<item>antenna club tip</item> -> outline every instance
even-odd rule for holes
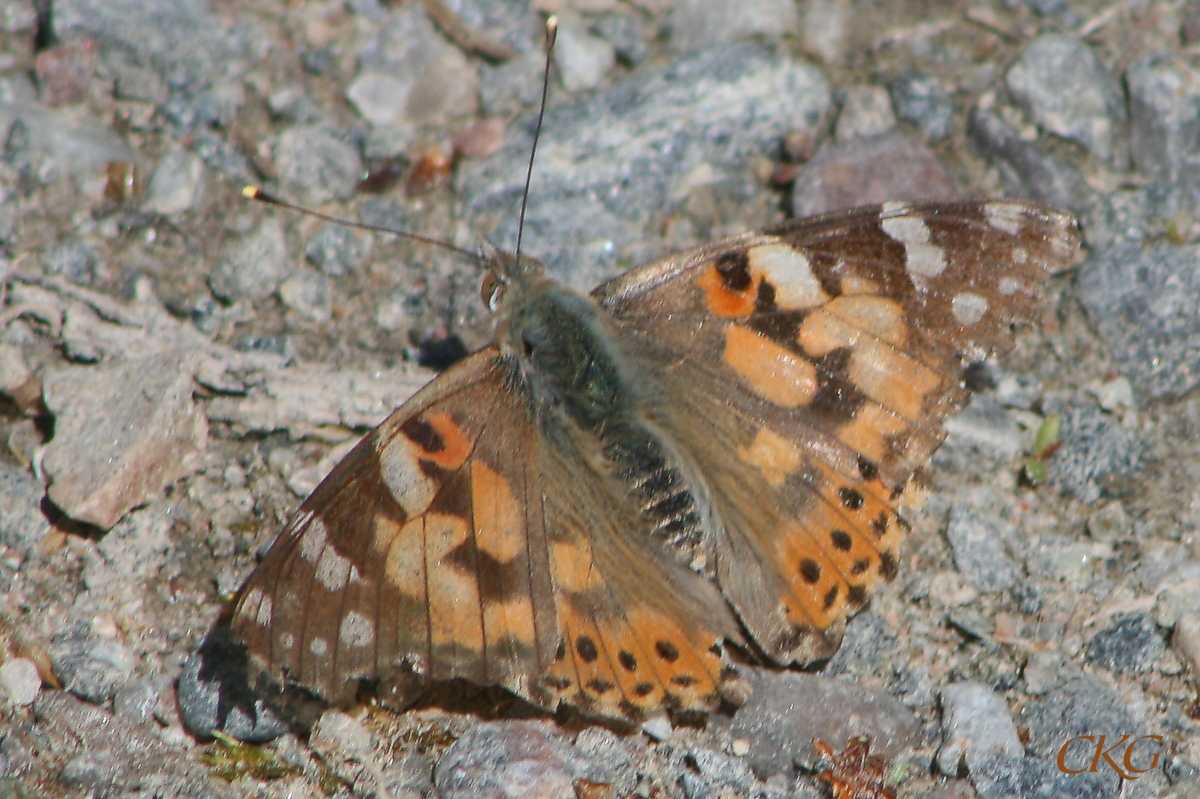
[[[558,14],[552,14],[547,18],[545,26],[546,35],[551,38],[556,35],[558,26]]]
[[[242,196],[248,199],[256,199],[261,196],[262,193],[259,187],[252,185],[245,185],[241,191]]]

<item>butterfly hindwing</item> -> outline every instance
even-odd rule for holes
[[[874,584],[895,574],[903,525],[897,507],[919,502],[926,463],[944,436],[942,421],[967,401],[961,372],[966,361],[1011,350],[1013,323],[1034,317],[1047,273],[1068,264],[1078,245],[1070,218],[1023,202],[968,201],[952,203],[897,203],[786,223],[767,230],[714,243],[642,267],[599,287],[592,295],[615,315],[632,352],[663,369],[661,424],[697,466],[711,491],[722,526],[707,543],[721,588],[760,649],[777,662],[807,662],[833,653],[847,615],[862,605]]]

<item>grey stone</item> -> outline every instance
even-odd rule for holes
[[[340,225],[325,224],[305,244],[305,257],[328,277],[341,278],[351,273],[371,251],[373,243],[373,236]]]
[[[15,705],[24,706],[32,704],[36,699],[41,691],[42,681],[35,663],[27,658],[16,657],[6,660],[0,667],[0,689],[3,693],[3,697]]]
[[[1041,699],[1028,705],[1023,714],[1024,724],[1030,735],[1027,745],[1028,753],[1053,766],[1064,744],[1078,736],[1107,736],[1107,748],[1117,743],[1122,735],[1129,734],[1131,738],[1158,732],[1152,719],[1133,713],[1116,692],[1096,677],[1085,675],[1053,690]],[[1166,780],[1160,768],[1152,770],[1121,786],[1121,777],[1106,766],[1096,771],[1101,781],[1088,796],[1114,796],[1119,788],[1122,796],[1148,799],[1166,795]],[[1075,779],[1091,775],[1090,766],[1095,756],[1095,747],[1081,741],[1063,754],[1063,763],[1070,769],[1088,769],[1086,774],[1075,775]],[[1123,747],[1116,750],[1122,757],[1113,759],[1120,763],[1124,754]],[[1104,790],[1095,790],[1102,784]]]
[[[0,542],[25,556],[50,530],[49,522],[41,510],[41,501],[44,494],[44,487],[26,471],[8,462],[0,461]]]
[[[624,796],[634,791],[638,783],[639,773],[636,761],[625,739],[602,727],[592,725],[580,732],[574,741],[575,747],[590,760],[599,764],[608,772],[614,794]]]
[[[336,136],[332,131],[320,124],[292,126],[281,134],[275,150],[275,161],[279,178],[290,190],[302,192],[309,202],[319,204],[334,199],[347,199],[355,194],[363,172],[363,164],[357,150]]]
[[[898,646],[896,638],[878,616],[868,611],[857,615],[848,622],[839,649],[830,659],[824,670],[826,676],[846,675],[857,677],[877,674],[880,663],[886,663]]]
[[[1122,372],[1132,381],[1137,391],[1151,398],[1182,395],[1200,385],[1200,368],[1194,354],[1200,347],[1200,246],[1179,246],[1160,244],[1146,248],[1122,247],[1095,253],[1079,269],[1078,288],[1081,301]]]
[[[375,125],[433,123],[449,117],[471,115],[477,109],[479,81],[477,73],[460,50],[444,40],[419,4],[409,4],[390,12],[377,34],[361,51],[359,73],[347,89],[347,97],[363,118]]]
[[[1079,143],[1097,157],[1106,161],[1113,159],[1118,128],[1125,122],[1123,99],[1119,86],[1089,46],[1081,39],[1061,34],[1045,34],[1032,42],[1006,73],[1005,80],[1010,93],[1043,130]]]
[[[977,107],[971,114],[968,124],[968,135],[977,148],[998,168],[1005,183],[1007,193],[1013,196],[1024,196],[1055,207],[1066,208],[1078,214],[1086,212],[1096,201],[1096,192],[1072,166],[1044,150],[1034,142],[1026,141],[995,112]]]
[[[6,773],[20,774],[28,786],[39,786],[26,796],[60,795],[63,789],[98,799],[157,796],[179,799],[231,799],[245,795],[210,773],[209,766],[184,749],[165,744],[158,736],[103,709],[80,701],[66,691],[44,691],[32,705],[37,730],[27,723],[9,726],[0,762],[8,761]]]
[[[1006,550],[1006,541],[1012,541],[1016,534],[1012,525],[993,515],[962,504],[956,504],[951,508],[946,534],[952,548],[956,566],[970,584],[984,593],[996,593],[1015,587],[1020,576],[1016,565]]]
[[[995,754],[1019,757],[1025,752],[1006,702],[987,685],[976,682],[959,682],[947,686],[940,691],[943,714],[943,742],[936,759],[939,770],[947,776],[963,776],[963,767],[972,772],[983,761]]]
[[[117,46],[131,53],[138,65],[155,68],[173,88],[199,92],[219,75],[235,65],[243,47],[231,29],[224,26],[212,12],[208,3],[191,0],[55,0],[51,19],[55,38],[65,41],[82,37],[92,37],[110,46]]]
[[[45,272],[50,275],[63,277],[75,284],[85,286],[89,285],[95,280],[97,271],[101,263],[94,249],[87,244],[76,239],[69,239],[62,242],[44,254],[43,261]]]
[[[110,700],[119,688],[126,683],[136,663],[134,655],[122,644],[114,640],[93,638],[89,639],[71,639],[52,645],[49,649],[55,674],[70,692],[89,702],[102,704]]]
[[[931,141],[940,141],[948,135],[955,108],[953,99],[946,87],[935,77],[912,71],[905,71],[897,79],[891,88],[891,96],[896,115],[901,119],[914,125]]]
[[[981,456],[991,461],[1008,461],[1021,453],[1022,439],[1020,428],[1014,416],[992,397],[985,394],[974,394],[962,412],[946,420],[944,424],[947,435],[945,447],[935,457],[935,463],[948,465],[956,471],[968,471]]]
[[[1086,528],[1090,536],[1097,541],[1111,543],[1128,536],[1132,533],[1133,525],[1120,500],[1113,500],[1089,515],[1086,524]]]
[[[1048,462],[1050,482],[1081,501],[1090,505],[1101,498],[1106,481],[1133,473],[1141,461],[1144,445],[1135,430],[1128,428],[1093,406],[1077,406],[1066,411],[1062,416],[1060,439],[1061,445]]]
[[[842,143],[855,139],[881,136],[891,130],[897,125],[889,94],[883,87],[868,85],[857,85],[843,88],[841,106],[835,129],[835,141]]]
[[[530,54],[498,65],[482,65],[481,70],[479,95],[481,108],[488,116],[505,116],[528,110],[537,106],[541,93],[544,60],[543,56]]]
[[[115,577],[153,582],[160,567],[165,561],[171,545],[170,532],[175,521],[162,503],[156,503],[125,516],[97,543],[97,552],[103,560],[104,565]],[[98,570],[88,563],[85,556],[84,580],[90,589],[109,581],[94,574]]]
[[[1114,672],[1132,674],[1145,673],[1152,668],[1165,649],[1163,638],[1149,615],[1140,613],[1114,615],[1109,626],[1096,633],[1088,645],[1085,658],[1091,663]]]
[[[723,792],[738,796],[751,796],[761,792],[761,785],[746,760],[704,747],[694,747],[690,753],[691,760],[695,764],[696,774],[692,775],[685,772],[685,777],[694,776],[696,782],[692,785],[685,785],[685,791],[692,797],[698,798],[719,795]]]
[[[1114,248],[1126,248],[1131,245],[1140,245],[1149,240],[1168,236],[1191,211],[1191,203],[1182,184],[1156,182],[1131,190],[1120,190],[1109,193],[1100,198],[1081,221],[1086,242],[1097,253]]]
[[[535,167],[525,231],[528,252],[576,289],[587,290],[617,272],[622,259],[643,260],[666,251],[643,251],[645,236],[680,206],[694,180],[701,178],[706,185],[744,181],[749,160],[794,130],[816,130],[832,105],[827,81],[818,70],[771,53],[751,43],[708,49],[677,61],[663,70],[631,77],[606,93],[548,109],[539,147],[544,156]],[[457,194],[466,199],[460,215],[470,227],[504,249],[515,246],[517,218],[531,143],[531,119],[509,125],[505,146],[494,156],[461,164],[456,181]],[[707,112],[695,117],[695,103],[703,101]],[[693,124],[679,126],[681,115],[693,119]]]
[[[1025,692],[1033,695],[1043,695],[1062,684],[1066,678],[1069,662],[1061,653],[1054,649],[1038,649],[1031,653],[1023,669],[1023,676],[1025,680]]]
[[[213,270],[209,278],[209,286],[215,296],[229,303],[245,298],[256,302],[266,299],[289,274],[289,258],[282,226],[276,217],[268,217],[255,230],[228,246],[222,259]]]
[[[434,771],[434,781],[440,796],[446,799],[474,799],[478,797],[500,799],[536,796],[548,799],[575,799],[574,782],[581,779],[596,782],[606,782],[607,773],[559,734],[551,723],[532,721],[486,722],[475,725],[444,752]]]
[[[141,724],[152,719],[163,687],[158,681],[149,679],[136,679],[128,682],[117,691],[113,699],[113,707],[115,715],[135,724]]]
[[[1126,84],[1129,91],[1131,152],[1134,164],[1143,174],[1154,180],[1174,180],[1178,178],[1186,157],[1200,150],[1200,73],[1179,56],[1168,51],[1144,56],[1131,64],[1126,73]]]
[[[956,193],[951,179],[933,152],[918,140],[898,131],[881,136],[853,140],[824,147],[800,169],[795,180],[792,200],[794,216],[802,217],[891,200],[920,200],[947,199]]]
[[[611,44],[618,60],[633,67],[640,63],[649,55],[650,46],[639,19],[633,14],[617,12],[605,14],[594,21],[589,28],[591,32],[605,39]]]
[[[753,36],[781,37],[796,29],[800,21],[795,3],[790,0],[676,0],[668,20],[672,46],[681,52],[690,52],[717,44],[727,43]]]
[[[364,201],[358,211],[358,221],[363,224],[394,231],[404,231],[408,229],[409,223],[409,216],[403,207],[386,198],[380,197],[371,197]]]
[[[216,730],[245,742],[256,743],[270,741],[288,731],[288,726],[264,701],[250,693],[244,650],[236,652],[224,638],[218,636],[207,641],[185,662],[177,684],[178,704],[184,726],[194,735],[207,738]]]
[[[861,734],[870,735],[873,753],[889,759],[896,759],[915,743],[919,726],[911,712],[891,696],[855,684],[812,674],[744,668],[742,672],[753,688],[753,695],[736,711],[729,733],[735,738],[750,741],[748,760],[757,775],[762,779],[776,773],[793,774],[796,764],[809,768],[816,764],[811,741],[815,738],[825,741],[839,751],[849,739]]]
[[[521,53],[532,52],[544,63],[544,55],[541,49],[544,37],[544,31],[542,21],[534,9],[534,0],[446,0],[446,5],[453,10],[473,29]]]
[[[324,275],[308,269],[302,269],[295,272],[280,284],[278,291],[280,298],[284,305],[309,320],[318,324],[324,324],[331,320],[333,299],[332,290],[329,279]]]
[[[1063,774],[1053,762],[1036,758],[996,754],[982,760],[971,774],[971,780],[979,799],[1115,799],[1119,792],[1119,779],[1114,781],[1108,774],[1100,773]]]
[[[152,175],[143,205],[145,210],[166,215],[172,215],[195,209],[202,203],[205,193],[206,178],[203,160],[192,152],[177,146],[171,148],[159,163]]]
[[[65,367],[45,376],[44,396],[46,405],[56,417],[55,436],[47,446],[42,464],[49,483],[47,493],[50,499],[70,517],[109,530],[127,511],[160,495],[163,489],[193,469],[207,444],[207,421],[193,401],[193,353],[175,348],[139,357],[120,359],[95,367]]]
[[[1173,648],[1185,659],[1193,675],[1200,673],[1200,613],[1194,609],[1199,606],[1193,605],[1185,612],[1181,613],[1175,625],[1175,631],[1172,643]]]
[[[607,40],[589,33],[587,23],[578,15],[568,10],[559,15],[558,41],[552,56],[563,86],[569,93],[577,93],[596,88],[616,64],[615,48]]]

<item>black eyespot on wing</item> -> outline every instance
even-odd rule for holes
[[[878,470],[875,464],[859,454],[857,461],[857,465],[859,472],[863,479],[867,481],[874,480],[878,475]]]
[[[898,564],[895,557],[892,553],[886,551],[881,553],[881,560],[880,573],[883,578],[887,580],[892,580],[896,575],[898,571]]]
[[[864,499],[861,493],[855,489],[850,487],[843,487],[839,489],[839,497],[845,508],[852,510],[858,510],[864,505]]]
[[[828,591],[823,598],[823,608],[827,610],[832,607],[836,600],[839,592],[839,585],[835,583]]]
[[[831,541],[835,549],[845,552],[852,548],[852,537],[845,531],[836,529],[830,532]]]
[[[669,662],[673,662],[678,659],[680,654],[678,648],[669,641],[662,640],[655,643],[655,649],[660,657]]]
[[[752,284],[752,277],[749,271],[749,260],[747,252],[743,249],[724,253],[718,256],[715,268],[721,276],[724,286],[733,291],[743,292]]]
[[[597,659],[599,655],[597,647],[594,641],[589,636],[581,635],[576,639],[576,649],[581,658],[586,662],[593,662]]]
[[[821,574],[821,567],[817,562],[809,558],[803,558],[800,564],[799,571],[803,579],[810,584],[814,584],[820,580]]]
[[[618,660],[623,668],[624,668],[628,671],[633,672],[637,670],[637,660],[633,654],[625,650],[620,650],[618,654]]]

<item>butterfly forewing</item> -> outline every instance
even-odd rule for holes
[[[919,502],[924,468],[944,436],[942,421],[966,402],[961,369],[967,361],[1011,350],[1013,323],[1034,318],[1047,274],[1068,264],[1079,244],[1070,218],[1029,204],[1010,201],[896,204],[797,221],[708,245],[644,266],[598,288],[593,296],[614,313],[632,350],[649,362],[664,365],[662,424],[699,467],[715,499],[720,526],[707,541],[721,588],[760,649],[777,662],[806,662],[832,654],[846,616],[862,604],[874,584],[895,574],[903,524],[895,508]]]

